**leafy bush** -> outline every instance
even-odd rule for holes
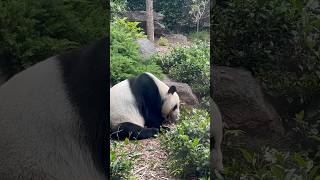
[[[157,45],[163,46],[167,46],[169,44],[168,39],[167,39],[164,37],[160,37],[157,43],[159,44]]]
[[[245,132],[238,130],[225,130],[223,139],[223,148],[224,166],[223,179],[240,179],[259,180],[280,179],[311,180],[316,179],[320,172],[320,164],[316,161],[311,159],[309,154],[305,152],[300,152],[293,149],[288,150],[284,149],[280,150],[276,147],[268,147],[271,146],[263,143],[259,145],[252,144],[253,141],[247,140],[251,143],[247,143],[238,139],[243,139]],[[293,146],[297,146],[296,142]],[[275,145],[277,142],[273,142]]]
[[[191,110],[182,109],[181,114],[181,118],[179,122],[175,127],[165,134],[160,136],[161,147],[168,152],[168,166],[170,171],[174,176],[178,176],[184,178],[189,178],[192,176],[206,178],[208,178],[210,169],[209,164],[210,145],[209,138],[210,119],[209,115],[206,111],[198,109]]]
[[[139,46],[137,42],[135,42],[136,39],[145,37],[145,35],[140,31],[141,29],[137,27],[138,23],[136,22],[127,22],[123,19],[115,18],[111,25],[111,64],[110,62],[111,68],[111,82],[115,84],[129,77],[134,76],[146,71],[152,73],[156,76],[160,78],[162,77],[160,68],[154,63],[150,61],[143,61],[141,56],[139,52]]]
[[[320,21],[319,16],[316,15],[316,11],[311,9],[311,5],[312,1],[280,0],[263,1],[251,0],[231,0],[226,2],[223,6],[216,5],[212,12],[212,37],[214,41],[212,45],[214,63],[220,65],[224,65],[236,67],[241,66],[249,70],[262,81],[265,92],[277,100],[284,112],[290,112],[290,117],[307,105],[320,90],[320,73],[319,69],[320,65],[320,34],[319,36]]]
[[[153,57],[152,58],[154,62],[161,66],[164,73],[169,74],[175,79],[182,82],[187,83],[193,88],[193,90],[201,95],[206,95],[209,91],[210,76],[209,73],[210,69],[209,58],[210,56],[209,51],[209,47],[208,43],[202,42],[198,42],[190,46],[179,46],[175,47],[168,53],[163,55],[159,54]]]
[[[113,17],[118,15],[120,13],[124,11],[126,11],[127,7],[127,5],[126,1],[120,0],[111,0],[110,3],[110,5],[111,13]]]
[[[140,154],[136,152],[136,147],[138,147],[138,141],[134,141],[133,143],[135,144],[134,148],[130,151],[126,150],[125,147],[129,144],[129,140],[127,139],[123,142],[119,142],[113,141],[110,146],[110,160],[111,180],[129,179],[133,179],[132,175],[131,177],[131,172],[133,169],[135,161],[139,158]]]
[[[77,1],[45,1],[31,0],[27,1],[23,0],[0,1],[0,22],[1,26],[0,41],[0,68],[8,74],[12,75],[44,59],[62,52],[64,50],[83,46],[104,36],[108,27],[107,14],[104,10],[101,4],[87,0]]]

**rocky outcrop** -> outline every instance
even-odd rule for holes
[[[144,59],[147,59],[152,55],[157,52],[157,51],[154,44],[149,40],[144,38],[145,39],[137,39],[136,42],[140,45],[139,50],[141,54]]]
[[[189,106],[194,106],[199,104],[199,102],[197,98],[194,93],[193,93],[191,88],[188,84],[179,82],[176,82],[171,79],[167,76],[166,75],[163,81],[163,82],[169,86],[173,86],[172,85],[176,86],[177,90],[177,92],[179,96],[181,103]]]
[[[223,121],[227,123],[230,128],[243,130],[249,133],[260,135],[268,135],[273,132],[280,133],[284,132],[280,117],[272,106],[265,99],[259,83],[251,74],[250,72],[244,70],[221,66],[213,67],[211,82],[213,86],[213,96],[214,100],[218,105],[223,117]]]
[[[164,36],[167,38],[169,42],[173,43],[177,43],[186,44],[188,40],[187,41],[187,37],[181,34],[172,34]]]

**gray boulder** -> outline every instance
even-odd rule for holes
[[[140,45],[139,50],[141,54],[144,59],[147,59],[152,55],[157,52],[157,51],[154,44],[149,40],[144,38],[142,39],[137,39],[136,42]]]
[[[265,99],[259,83],[251,74],[250,72],[244,70],[220,66],[215,66],[213,69],[211,82],[213,86],[213,90],[212,94],[215,101],[218,105],[222,114],[224,122],[226,122],[230,128],[243,130],[251,134],[258,135],[268,135],[275,132],[282,134],[284,131],[280,117],[272,106]]]
[[[187,41],[187,37],[181,34],[169,34],[171,35],[166,35],[166,38],[172,43],[183,43],[183,44],[187,43],[188,39]]]
[[[199,102],[196,96],[192,91],[191,87],[187,84],[186,83],[176,82],[168,77],[169,76],[165,76],[165,77],[163,80],[163,82],[169,86],[173,86],[172,85],[176,86],[177,90],[177,92],[179,96],[181,103],[182,104],[189,106],[195,106],[199,104]]]

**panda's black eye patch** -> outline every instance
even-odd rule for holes
[[[176,104],[172,110],[173,111],[177,109],[177,105]]]

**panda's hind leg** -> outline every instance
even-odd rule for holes
[[[145,128],[129,122],[125,122],[120,124],[119,123],[117,130],[111,134],[111,137],[112,139],[123,140],[126,138],[137,140],[145,139],[150,138],[152,137],[159,132],[159,129],[155,128]]]

